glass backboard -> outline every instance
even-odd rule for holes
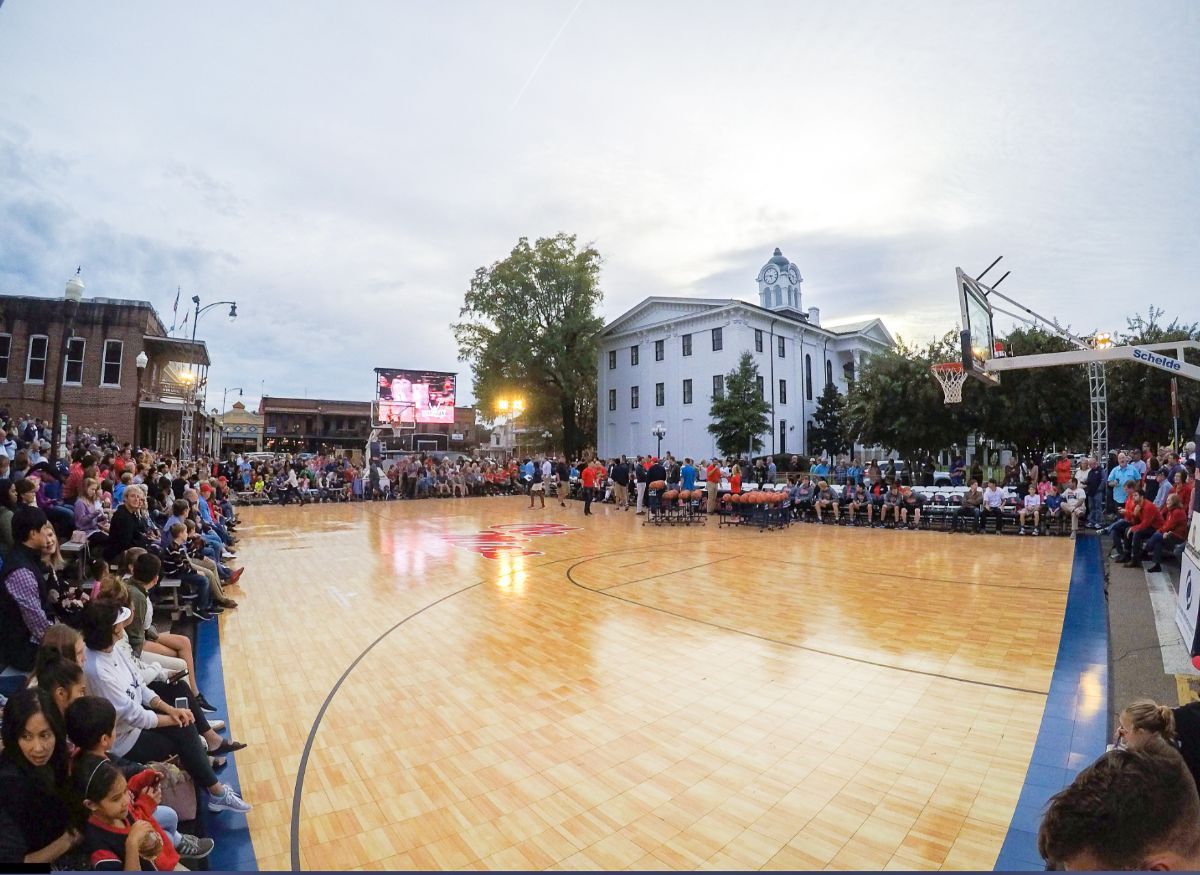
[[[961,268],[956,268],[956,273],[961,313],[962,362],[965,370],[975,378],[990,385],[999,384],[998,375],[985,371],[985,365],[995,354],[995,342],[992,310],[987,297],[988,287],[963,272]]]

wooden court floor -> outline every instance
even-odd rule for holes
[[[240,557],[247,568],[240,609],[220,616],[222,653],[232,727],[251,746],[236,756],[255,849],[262,868],[639,868],[991,868],[1015,807],[1041,719],[1060,633],[1073,552],[1067,539],[974,536],[803,526],[775,534],[702,527],[657,529],[604,505],[586,519],[577,503],[530,512],[523,497],[244,509]],[[545,524],[541,533],[495,526]]]

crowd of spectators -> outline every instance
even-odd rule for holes
[[[165,455],[114,444],[108,436],[74,432],[65,459],[52,459],[44,423],[0,415],[0,678],[5,692],[0,733],[0,861],[52,865],[58,868],[134,869],[175,868],[208,857],[215,843],[180,830],[181,820],[192,818],[198,801],[211,812],[245,813],[251,806],[216,774],[244,743],[220,734],[228,729],[202,691],[186,623],[210,621],[218,612],[237,606],[224,589],[238,584],[243,569],[234,567],[237,523],[227,479],[210,459],[187,463]],[[189,610],[176,616],[184,629],[154,622],[159,584],[169,579],[182,593]]]

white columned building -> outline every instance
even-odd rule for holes
[[[763,394],[771,405],[771,432],[760,435],[763,453],[808,453],[807,433],[818,399],[829,381],[843,393],[866,355],[894,345],[894,340],[879,318],[823,329],[819,308],[802,309],[800,270],[777,249],[757,275],[758,305],[743,300],[650,296],[606,326],[601,333],[598,367],[597,449],[601,457],[656,453],[655,426],[661,422],[667,431],[661,449],[678,457],[707,458],[716,454],[715,440],[708,430],[713,392],[723,390],[725,375],[735,369],[742,352],[750,352],[758,366]]]

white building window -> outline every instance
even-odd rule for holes
[[[11,334],[0,334],[0,382],[7,382],[9,363],[11,348]]]
[[[787,404],[787,387],[786,380],[780,378],[779,382],[778,401],[781,404]]]
[[[693,387],[691,378],[683,380],[682,392],[683,404],[691,404],[693,400]]]
[[[64,385],[81,385],[82,383],[84,357],[86,342],[81,336],[68,339],[66,363],[63,379]]]
[[[637,344],[630,346],[630,362],[631,366],[637,366],[639,363],[639,348]]]
[[[636,386],[632,386],[630,393],[630,401],[631,409],[638,409],[639,405],[639,401],[640,387]]]
[[[712,393],[714,401],[715,400],[724,398],[724,375],[719,374],[713,376],[713,388]]]
[[[763,352],[763,331],[759,329],[755,329],[754,332],[755,350],[760,353]]]
[[[105,343],[100,385],[106,387],[120,387],[123,350],[123,342],[116,340],[106,340]]]
[[[756,385],[758,394],[760,399],[764,399],[764,379],[761,375],[756,377]]]
[[[611,370],[616,368],[617,364],[617,354],[615,350],[608,351],[608,368]]]
[[[785,358],[785,338],[782,336],[777,336],[777,353],[779,358]]]
[[[665,340],[656,340],[654,343],[655,361],[663,361],[665,356]]]
[[[26,382],[41,383],[45,381],[48,347],[48,337],[44,335],[34,335],[30,337],[27,362]]]
[[[681,341],[682,355],[686,357],[692,355],[692,336],[690,333],[682,335]]]
[[[833,378],[832,361],[827,360],[825,364],[825,383],[827,386],[833,383]]]
[[[661,382],[655,384],[655,402],[656,406],[661,407],[665,405],[665,384]]]
[[[812,378],[811,371],[811,356],[805,353],[804,362],[805,392],[807,401],[813,400]]]
[[[719,351],[723,349],[723,329],[719,327],[712,329],[712,351]]]
[[[608,409],[615,412],[617,404],[617,389],[610,389],[608,399]]]

